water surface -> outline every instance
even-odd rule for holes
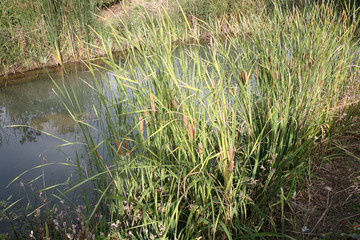
[[[11,201],[16,200],[46,187],[65,182],[72,175],[77,176],[76,168],[70,165],[76,164],[77,158],[75,151],[79,146],[67,145],[69,146],[55,147],[65,143],[62,139],[74,142],[79,136],[79,131],[75,129],[76,123],[70,116],[54,90],[56,88],[50,77],[46,75],[36,80],[0,89],[0,201],[4,201],[12,196]],[[88,71],[75,72],[66,75],[62,73],[53,75],[54,81],[63,88],[73,89],[84,112],[91,112],[92,105],[97,103],[96,95],[83,81],[92,81],[92,76]],[[46,167],[32,170],[24,174],[18,179],[9,185],[9,183],[23,172],[46,163],[54,164]],[[5,232],[7,226],[5,222],[0,222],[0,233]]]

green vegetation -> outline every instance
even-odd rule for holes
[[[310,162],[316,161],[313,153],[320,147],[325,147],[339,132],[343,123],[358,106],[359,76],[357,68],[359,47],[353,35],[358,23],[349,19],[345,13],[339,14],[331,4],[306,4],[302,10],[275,4],[269,13],[263,7],[252,5],[252,11],[245,14],[240,10],[209,23],[183,18],[183,25],[178,27],[165,12],[153,19],[129,30],[125,23],[120,33],[113,27],[113,36],[119,46],[129,46],[126,59],[116,64],[109,50],[109,59],[103,59],[113,76],[107,83],[108,91],[103,90],[100,85],[94,86],[101,100],[101,109],[96,109],[98,117],[95,129],[88,122],[77,119],[76,113],[82,110],[75,100],[68,98],[65,103],[83,131],[99,197],[99,206],[106,201],[110,228],[110,239],[216,239],[259,238],[284,235],[284,210],[300,188]],[[211,43],[204,45],[198,43],[205,33]],[[65,92],[61,92],[64,97],[69,95]]]
[[[179,18],[172,18],[164,9],[157,17],[146,15],[146,21],[138,21],[136,25],[121,21],[120,25],[109,25],[107,34],[111,39],[103,37],[106,30],[92,32],[102,39],[99,48],[108,55],[103,61],[111,76],[103,87],[99,82],[88,90],[97,91],[102,107],[94,110],[98,119],[95,123],[82,120],[78,114],[82,110],[71,90],[58,90],[59,95],[82,131],[90,165],[85,174],[79,170],[83,182],[94,181],[97,201],[94,207],[86,206],[89,211],[88,222],[101,239],[99,231],[104,231],[106,239],[258,239],[272,237],[285,237],[285,209],[291,207],[289,201],[297,196],[311,164],[317,161],[321,151],[339,135],[358,108],[360,87],[358,64],[360,59],[358,43],[354,36],[358,26],[355,9],[341,12],[332,4],[305,3],[301,10],[295,6],[273,3],[269,9],[261,2],[244,2],[233,11],[226,5],[220,13],[213,12],[210,7],[201,10],[200,19],[191,16],[192,10],[186,7]],[[118,62],[112,55],[112,43],[120,50],[127,46],[126,57]],[[56,54],[56,37],[60,34],[54,30],[53,47]],[[233,4],[230,1],[212,1],[217,4]],[[91,221],[100,214],[104,216],[102,220]],[[54,235],[45,235],[52,238],[60,236],[61,230]],[[95,65],[89,65],[90,70],[95,74]],[[205,39],[209,40],[207,44],[199,43]]]
[[[111,21],[114,17],[109,13],[110,19],[103,20],[102,10],[120,2],[119,0],[61,0],[57,1],[53,0],[26,0],[22,1],[2,0],[0,4],[0,75],[6,76],[10,73],[14,73],[24,71],[43,66],[61,65],[65,62],[84,60],[103,54],[102,49],[95,47],[100,44],[100,39],[104,38],[106,33],[107,21]],[[231,8],[235,6],[231,1],[208,1],[204,4],[199,2],[184,0],[179,2],[186,10],[189,14],[198,16],[206,20],[228,13]],[[140,16],[145,14],[144,8],[140,2],[134,7],[133,16],[128,17],[127,22],[136,22],[144,19]],[[178,2],[171,0],[166,2],[167,6],[171,5],[174,9],[178,9]],[[156,3],[160,6],[159,0],[155,0],[153,6],[149,5],[157,11]],[[124,46],[118,46],[116,50],[123,49]],[[115,22],[121,21],[117,15]],[[179,12],[172,15],[178,17]],[[95,33],[101,33],[101,37]],[[107,39],[111,41],[114,39]]]
[[[56,1],[52,0],[45,1],[35,0],[16,1],[6,0],[2,0],[0,10],[0,72],[4,74],[24,68],[27,69],[43,64],[62,64],[63,61],[76,60],[80,58],[85,58],[94,50],[88,48],[88,44],[95,40],[89,26],[96,27],[95,20],[96,7],[99,1],[65,0]]]

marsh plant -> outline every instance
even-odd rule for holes
[[[93,42],[95,37],[90,34],[90,28],[96,28],[95,19],[98,11],[97,6],[101,5],[102,1],[90,0],[83,1],[77,0],[48,0],[44,1],[38,0],[26,0],[22,1],[18,0],[13,1],[7,0],[1,0],[0,6],[0,73],[5,74],[18,68],[31,67],[26,65],[26,62],[30,62],[30,66],[39,63],[55,62],[62,65],[63,60],[86,58],[88,55],[88,43]],[[115,2],[108,1],[110,4]]]
[[[97,92],[102,106],[95,109],[96,121],[80,120],[76,114],[82,110],[75,96],[71,96],[71,91],[57,91],[82,130],[90,167],[83,181],[94,180],[98,199],[95,208],[106,208],[110,239],[214,239],[261,238],[284,235],[284,209],[301,188],[309,164],[317,161],[315,152],[326,147],[351,112],[358,107],[359,79],[359,48],[353,33],[357,30],[357,20],[349,17],[354,12],[338,12],[330,2],[321,4],[306,3],[303,9],[274,4],[270,13],[255,5],[253,11],[243,15],[240,9],[225,18],[217,18],[211,23],[191,22],[183,15],[183,29],[164,12],[149,22],[138,24],[137,31],[128,31],[125,24],[119,33],[114,26],[112,32],[116,45],[129,47],[125,57],[118,62],[108,50],[108,57],[103,59],[108,71],[103,77],[106,84],[96,83],[88,89]],[[200,34],[206,32],[208,44],[200,44]],[[94,66],[89,69],[95,73]]]

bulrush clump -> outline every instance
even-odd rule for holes
[[[348,29],[347,24],[336,26],[332,12],[327,16],[326,9],[319,10],[314,8],[314,15],[310,12],[301,17],[301,11],[275,11],[283,20],[269,18],[266,10],[254,13],[253,22],[245,16],[244,20],[252,23],[248,28],[249,34],[223,37],[209,32],[213,44],[207,45],[195,44],[188,47],[181,42],[175,46],[171,42],[172,36],[179,36],[178,32],[166,35],[174,26],[164,18],[154,24],[143,25],[145,32],[162,32],[137,39],[142,46],[136,54],[129,54],[127,64],[118,64],[109,59],[111,71],[118,75],[118,87],[103,95],[100,87],[99,92],[102,104],[96,112],[105,113],[97,119],[100,134],[86,127],[80,127],[91,151],[94,169],[93,177],[99,192],[98,211],[105,211],[102,225],[93,225],[110,232],[108,239],[150,239],[155,238],[174,239],[227,239],[238,236],[271,238],[274,234],[267,231],[275,224],[274,219],[292,218],[291,212],[280,211],[298,192],[298,182],[304,180],[309,169],[302,168],[312,166],[313,151],[319,152],[319,128],[329,136],[332,130],[343,131],[341,124],[337,124],[338,111],[329,111],[330,107],[341,106],[343,96],[349,91],[359,92],[359,84],[348,81],[353,77],[355,82],[360,76],[349,68],[360,61],[358,45],[351,46],[352,39],[346,39]],[[101,153],[103,160],[95,157],[94,142],[104,141]],[[354,112],[350,105],[339,114],[350,114]],[[126,44],[132,40],[125,37],[118,40]],[[323,32],[327,34],[324,43],[319,42]],[[122,108],[114,108],[121,98]],[[129,95],[127,84],[135,90]],[[112,152],[106,154],[107,146],[112,146]],[[223,21],[236,25],[236,20]],[[129,33],[121,36],[138,37]],[[321,92],[324,87],[333,91]],[[275,235],[282,236],[282,228]],[[316,61],[315,70],[310,67]],[[121,131],[121,135],[112,135]],[[197,224],[201,220],[206,224]]]

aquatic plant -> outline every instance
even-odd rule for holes
[[[102,107],[94,110],[97,117],[96,125],[77,119],[84,136],[99,198],[98,207],[105,202],[109,212],[110,235],[116,238],[132,238],[143,239],[168,238],[187,239],[202,238],[211,239],[277,236],[278,228],[284,230],[283,211],[289,200],[297,195],[313,152],[319,146],[325,146],[331,139],[334,127],[339,128],[339,116],[351,110],[358,101],[355,96],[359,91],[358,71],[356,66],[359,61],[358,46],[353,37],[357,26],[357,21],[350,22],[346,14],[339,14],[331,4],[307,4],[302,11],[297,8],[283,9],[278,4],[274,3],[272,12],[268,13],[262,8],[254,10],[252,14],[245,15],[240,11],[212,23],[197,22],[191,25],[185,15],[183,21],[187,28],[179,32],[176,25],[165,11],[149,23],[145,22],[134,31],[130,31],[124,26],[121,33],[113,29],[113,36],[119,46],[129,46],[126,58],[117,63],[109,51],[109,57],[103,60],[109,72],[105,78],[105,87],[98,84],[91,88],[98,93]],[[75,118],[81,108],[74,100],[67,106]],[[209,44],[200,44],[200,32],[207,32]],[[94,71],[94,66],[90,65],[90,70]]]
[[[0,16],[0,71],[2,75],[21,68],[27,68],[32,67],[38,63],[46,63],[54,61],[58,64],[62,64],[63,60],[85,58],[88,56],[88,43],[94,41],[94,36],[91,36],[90,26],[96,28],[95,20],[97,11],[97,1],[64,0],[58,1],[49,0],[45,1],[35,0],[13,1],[6,0],[1,1]]]
[[[102,211],[109,224],[108,233],[110,238],[165,239],[210,239],[263,238],[271,236],[284,236],[284,209],[300,189],[309,164],[314,161],[314,151],[324,147],[341,131],[343,118],[359,107],[358,96],[360,85],[358,68],[359,48],[354,35],[358,23],[345,12],[338,12],[332,4],[305,4],[304,9],[286,8],[275,3],[271,12],[260,6],[245,14],[241,10],[208,23],[199,20],[189,21],[184,12],[182,26],[172,20],[165,10],[157,17],[130,27],[123,22],[121,28],[110,26],[114,41],[120,48],[127,46],[125,57],[117,61],[104,41],[102,47],[109,55],[102,59],[108,72],[103,75],[105,85],[98,81],[88,89],[97,92],[101,106],[93,109],[97,121],[84,120],[79,114],[81,107],[76,96],[69,90],[58,88],[58,94],[82,131],[88,163],[84,172],[78,163],[79,172],[84,184],[93,180],[98,201],[90,209],[89,224],[96,211]],[[95,75],[97,65],[89,65],[89,70]],[[205,35],[208,40],[206,44],[199,43]]]

